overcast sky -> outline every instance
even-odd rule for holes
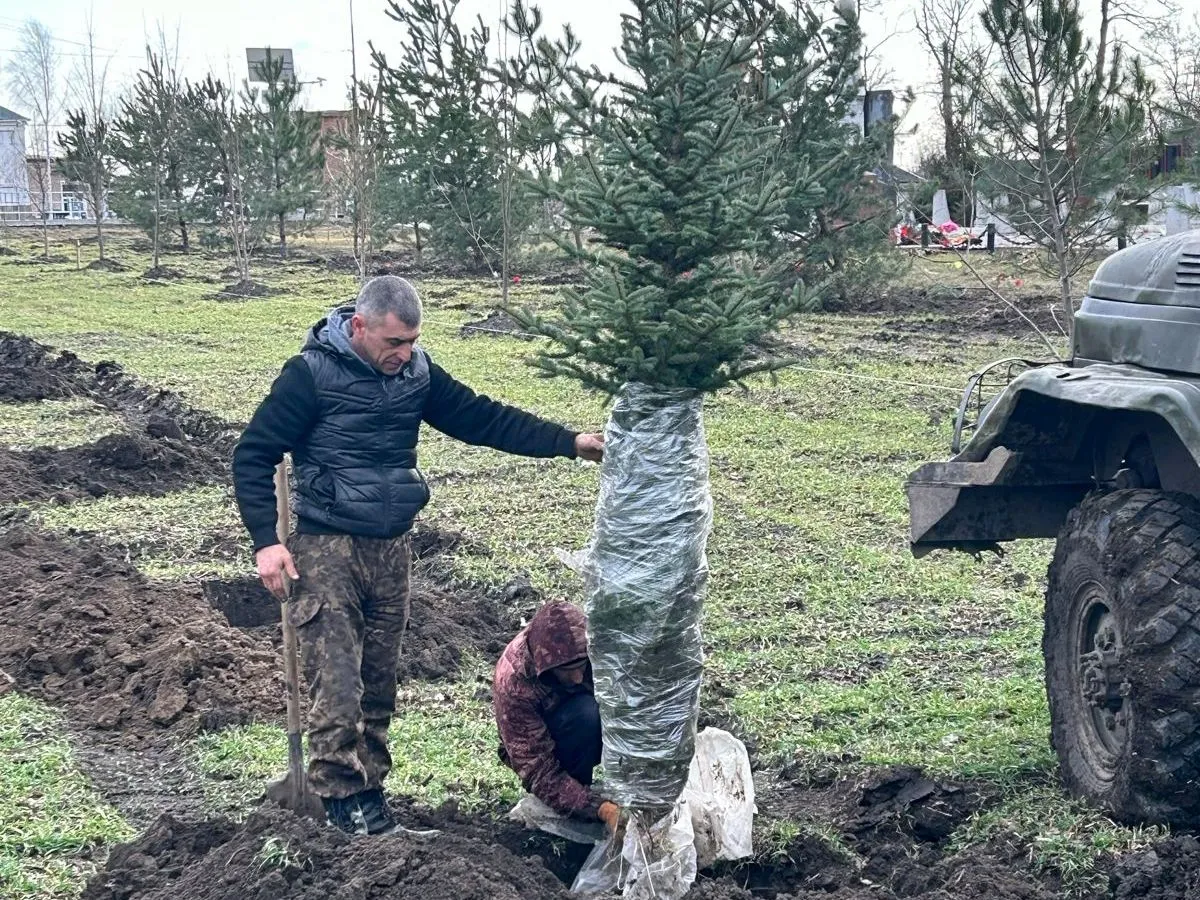
[[[210,72],[238,83],[246,76],[245,47],[292,48],[299,80],[314,83],[306,86],[307,108],[345,108],[350,69],[350,0],[158,0],[152,3],[127,0],[4,0],[0,5],[0,67],[8,64],[19,41],[22,22],[31,17],[41,20],[55,36],[64,72],[79,60],[89,11],[93,11],[97,44],[111,58],[110,89],[127,86],[144,60],[143,48],[148,38],[156,43],[160,24],[173,38],[177,33],[182,73],[194,79]],[[911,25],[916,0],[882,0],[882,10],[864,17],[868,46],[878,46],[882,66],[893,74],[884,87],[926,94],[932,79],[930,64]],[[612,49],[619,39],[619,15],[628,6],[618,0],[544,0],[540,4],[548,27],[555,32],[569,21],[582,41],[584,60],[604,65],[612,60]],[[386,0],[353,0],[360,76],[369,63],[368,41],[385,51],[396,48],[403,36],[401,26],[385,15]],[[897,163],[914,165],[921,145],[937,138],[933,105],[922,97],[906,116],[903,127],[916,132],[898,141]],[[506,0],[461,0],[458,13],[469,21],[479,14],[494,29],[506,7]],[[0,104],[22,111],[0,78]]]

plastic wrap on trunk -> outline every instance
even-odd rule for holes
[[[603,765],[606,795],[625,806],[665,813],[677,802],[687,780],[694,747],[703,659],[699,621],[708,571],[705,548],[713,518],[701,394],[685,389],[665,390],[630,382],[620,390],[605,432],[605,451],[595,525],[583,566],[589,627],[589,652],[604,731]]]

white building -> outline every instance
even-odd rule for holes
[[[25,129],[28,119],[0,105],[0,217],[28,208],[30,203],[26,154]]]

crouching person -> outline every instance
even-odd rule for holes
[[[510,642],[496,666],[494,682],[494,710],[501,741],[500,759],[516,772],[526,790],[561,815],[588,821],[603,821],[612,831],[619,821],[619,807],[592,791],[593,771],[600,761],[602,746],[601,726],[587,651],[586,618],[578,608],[568,602],[558,601],[543,605],[525,628]]]

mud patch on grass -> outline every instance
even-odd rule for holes
[[[933,290],[897,287],[872,296],[858,298],[853,302],[834,307],[829,311],[861,315],[895,315],[899,317],[886,322],[888,329],[901,332],[918,331],[934,331],[940,333],[990,332],[1007,335],[1024,335],[1033,333],[1026,316],[1053,340],[1062,336],[1059,323],[1061,319],[1060,304],[1058,297],[1042,294],[1001,292],[1010,303],[1004,302],[986,288],[978,287]]]

